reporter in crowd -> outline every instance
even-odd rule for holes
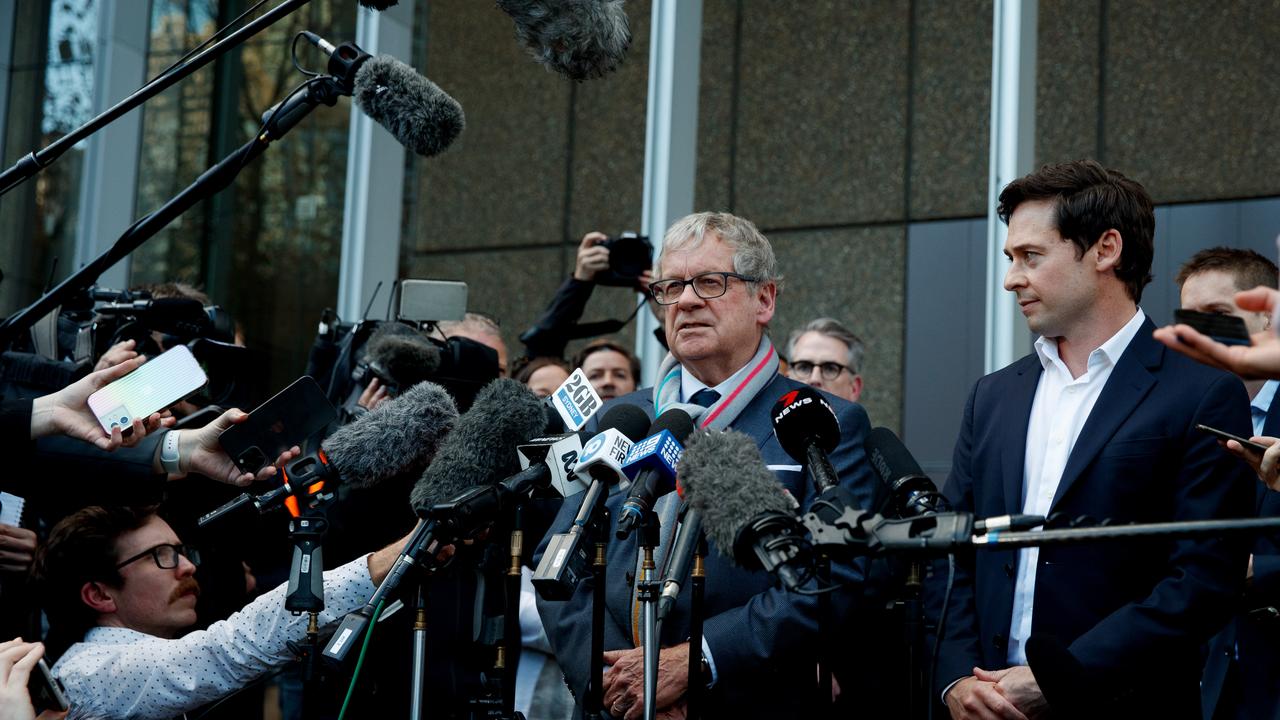
[[[858,402],[863,389],[863,379],[860,373],[865,347],[861,339],[840,322],[831,318],[818,318],[793,331],[787,342],[785,354],[788,359],[787,375],[793,379],[827,391],[852,402]]]
[[[1260,537],[1254,541],[1246,575],[1246,589],[1238,615],[1211,640],[1201,684],[1202,714],[1207,719],[1254,718],[1280,707],[1280,654],[1280,648],[1273,641],[1277,629],[1274,618],[1250,610],[1280,605],[1280,550],[1272,538]],[[1266,332],[1272,324],[1268,313],[1242,311],[1233,303],[1236,292],[1257,286],[1276,287],[1279,279],[1276,264],[1252,250],[1218,247],[1201,250],[1184,264],[1177,274],[1182,309],[1240,317],[1250,333]],[[1249,395],[1253,436],[1268,436],[1273,441],[1280,433],[1280,409],[1274,401],[1278,380],[1247,380],[1244,384]],[[1256,514],[1265,517],[1280,514],[1280,496],[1259,482],[1255,484]],[[1233,441],[1231,450],[1257,468],[1263,454],[1251,451]]]
[[[1248,398],[1238,378],[1189,362],[1151,339],[1154,328],[1138,305],[1151,268],[1155,219],[1151,199],[1142,185],[1091,160],[1046,166],[1009,184],[1000,194],[998,214],[1008,224],[1006,289],[1015,294],[1032,331],[1039,334],[1034,353],[978,381],[969,396],[944,492],[958,510],[987,518],[1011,513],[1130,522],[1175,521],[1248,516],[1253,508],[1252,481],[1241,464],[1194,427],[1199,422],[1234,433],[1249,431]],[[1226,623],[1245,576],[1246,542],[1209,538],[1177,541],[1059,546],[957,556],[936,666],[936,687],[954,718],[1036,718],[1047,711],[1056,716],[1198,718],[1202,644]]]
[[[607,339],[596,339],[585,346],[574,356],[573,367],[582,369],[588,380],[601,398],[607,400],[634,392],[639,387],[640,369],[639,360],[620,344]]]
[[[779,445],[773,432],[771,409],[780,396],[803,385],[778,373],[778,356],[765,331],[775,312],[780,275],[771,245],[751,222],[727,213],[703,212],[677,220],[666,233],[651,293],[661,306],[671,353],[662,364],[660,385],[612,400],[638,406],[652,417],[674,406],[690,411],[697,427],[716,430],[733,428],[754,437],[781,484],[805,507],[813,499],[813,480]],[[812,717],[815,652],[835,635],[829,617],[842,626],[854,620],[852,609],[868,584],[863,559],[838,567],[837,576],[850,585],[827,618],[820,618],[818,600],[777,587],[769,574],[734,568],[729,549],[712,547],[708,560],[703,679],[709,688],[708,717]],[[625,541],[610,540],[605,643],[604,709],[614,717],[635,720],[643,713],[643,672],[634,593],[638,532]],[[592,582],[586,577],[566,602],[538,600],[538,609],[569,686],[581,703],[589,674]],[[843,484],[860,507],[876,507],[881,488],[872,476],[862,447],[869,425],[862,407],[827,395],[839,418],[842,439],[830,457]],[[687,683],[689,608],[686,594],[664,621],[657,697],[659,716],[680,716]],[[661,558],[674,532],[678,499],[670,492],[655,507],[665,537],[654,555]],[[577,512],[577,502],[566,502],[547,537],[567,529]],[[616,490],[607,503],[616,512],[625,495]],[[546,549],[546,538],[535,557]]]
[[[293,658],[287,642],[302,640],[308,616],[293,616],[284,609],[284,584],[254,600],[241,611],[204,629],[183,635],[195,622],[199,584],[192,578],[199,558],[152,509],[92,506],[65,518],[54,527],[39,553],[34,574],[50,620],[52,642],[71,645],[52,668],[65,687],[75,716],[102,718],[170,718],[226,696]],[[333,628],[346,613],[358,609],[384,579],[404,542],[400,541],[324,574],[325,608],[319,616],[322,631]]]
[[[529,359],[522,359],[518,364],[513,378],[528,387],[540,398],[546,398],[570,376],[570,370],[568,364],[558,358],[544,357]]]

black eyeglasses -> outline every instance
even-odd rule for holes
[[[814,367],[819,368],[823,380],[834,381],[843,371],[848,370],[847,366],[834,362],[825,362],[818,364],[807,361],[795,361],[789,364],[790,373],[794,379],[805,379],[810,377]]]
[[[682,294],[685,286],[692,286],[696,295],[705,300],[721,297],[728,291],[728,278],[735,278],[745,282],[758,282],[760,279],[731,272],[713,271],[698,274],[687,280],[671,279],[657,281],[650,284],[649,289],[652,296],[660,305],[668,305],[676,303]]]
[[[117,570],[147,556],[151,556],[158,567],[162,569],[173,569],[179,566],[179,556],[185,557],[194,565],[198,566],[200,562],[199,552],[193,548],[182,544],[161,544],[146,550],[119,563],[115,566]]]

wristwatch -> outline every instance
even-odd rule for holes
[[[180,457],[179,452],[179,436],[181,431],[177,430],[170,430],[165,435],[161,444],[160,461],[163,469],[166,473],[173,474],[181,474],[179,466]]]

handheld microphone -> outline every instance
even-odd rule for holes
[[[807,386],[787,392],[775,404],[771,412],[775,435],[783,449],[794,459],[807,465],[820,490],[838,486],[839,479],[828,458],[828,453],[836,448],[840,440],[840,428],[837,416],[828,401],[816,389]]]
[[[689,505],[687,499],[683,504],[679,525],[672,547],[671,559],[664,577],[656,615],[658,622],[662,622],[674,606],[694,555],[703,537],[701,512]],[[678,485],[677,490],[682,490]]]
[[[681,462],[680,485],[690,507],[700,513],[706,537],[733,561],[748,569],[760,569],[777,574],[788,587],[796,588],[803,580],[804,529],[795,516],[796,502],[778,483],[766,466],[753,439],[737,430],[717,433],[699,433],[690,439],[690,448]]]
[[[620,403],[609,409],[601,419],[601,432],[587,442],[572,473],[580,479],[591,477],[591,482],[584,495],[577,516],[567,532],[553,534],[532,578],[532,585],[545,600],[565,600],[571,596],[580,579],[587,574],[590,560],[584,544],[587,529],[595,520],[609,487],[625,479],[623,464],[633,441],[642,438],[649,424],[647,416],[639,407]]]
[[[517,39],[537,62],[575,81],[600,77],[612,72],[623,59],[630,45],[631,37],[623,0],[559,0],[553,3],[546,0],[497,0],[498,7],[514,20]]]
[[[583,438],[586,433],[576,432],[562,432],[533,438],[516,448],[522,470],[533,468],[541,468],[540,472],[546,475],[545,485],[549,485],[560,497],[564,498],[583,492],[587,485],[574,474],[574,469],[584,449]]]
[[[681,444],[694,430],[693,422],[687,412],[677,408],[672,408],[661,415],[650,428],[650,436],[634,445],[629,452],[623,470],[632,479],[631,492],[619,511],[616,533],[617,539],[626,539],[635,529],[652,507],[657,498],[674,489],[676,477],[676,466],[683,451]]]
[[[203,526],[241,507],[253,504],[261,514],[273,509],[290,497],[310,494],[316,484],[335,477],[346,483],[359,487],[369,487],[401,474],[420,473],[436,454],[442,440],[459,418],[451,396],[438,385],[424,381],[338,430],[323,442],[320,450],[294,460],[284,469],[282,486],[260,495],[246,493],[200,518],[197,525]]]

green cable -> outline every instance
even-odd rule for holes
[[[354,693],[356,685],[371,638],[374,627],[381,614],[385,600],[379,602],[367,629],[347,693],[339,713],[338,720],[343,720]]]

